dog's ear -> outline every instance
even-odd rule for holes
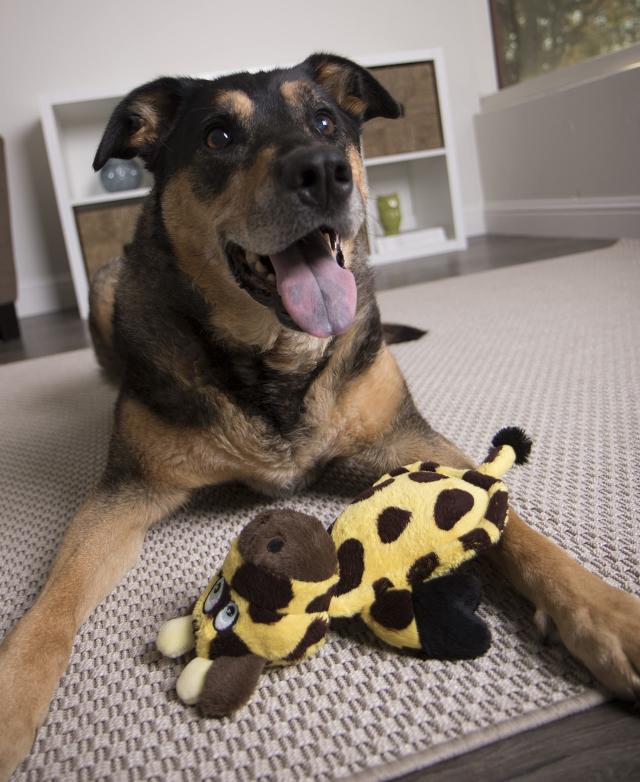
[[[376,117],[382,117],[394,119],[403,115],[403,108],[373,76],[368,70],[345,58],[331,54],[319,53],[310,56],[303,64],[311,69],[313,80],[329,93],[342,109],[363,122]]]
[[[139,156],[144,160],[147,168],[152,170],[158,148],[171,130],[179,110],[192,84],[191,79],[163,77],[139,87],[134,90],[121,101],[112,113],[93,161],[93,169],[99,171],[111,157],[128,159]]]

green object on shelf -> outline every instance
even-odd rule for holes
[[[377,197],[377,205],[380,221],[384,229],[385,235],[395,235],[399,233],[400,226],[402,217],[400,207],[400,202],[397,193]]]

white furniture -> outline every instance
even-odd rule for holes
[[[446,75],[441,50],[412,51],[359,59],[368,68],[429,62],[433,64],[442,141],[442,146],[367,158],[365,141],[365,163],[371,196],[368,223],[372,263],[377,264],[406,260],[466,248],[466,241],[463,223],[458,173],[449,108]],[[103,190],[98,176],[91,168],[92,159],[110,114],[124,93],[117,95],[68,95],[42,98],[41,116],[51,172],[80,314],[85,320],[88,315],[88,286],[86,266],[78,230],[78,217],[90,208],[104,208],[116,204],[133,204],[147,193],[152,183],[150,175],[145,173],[144,188],[117,193],[108,193]],[[390,237],[377,241],[381,232],[376,212],[376,196],[396,191],[400,198],[403,219],[400,236],[395,241]],[[211,78],[221,74],[207,74]]]

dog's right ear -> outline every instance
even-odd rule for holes
[[[163,77],[136,88],[118,104],[110,118],[95,156],[93,163],[94,170],[99,171],[111,157],[128,159],[139,156],[143,159],[147,168],[152,171],[158,148],[171,131],[180,108],[193,83],[191,79]]]

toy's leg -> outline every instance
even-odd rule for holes
[[[491,642],[491,634],[485,622],[474,613],[480,601],[481,590],[478,580],[471,576],[460,573],[454,573],[423,582],[413,588],[413,603],[417,627],[423,652],[428,657],[453,660],[474,658],[483,655],[488,649]]]
[[[159,632],[156,641],[156,646],[163,655],[174,658],[181,656],[192,650],[195,645],[195,639],[193,629],[193,622],[191,614],[174,618],[164,623]]]
[[[176,685],[176,691],[178,696],[182,702],[188,705],[193,705],[199,701],[204,687],[206,675],[214,661],[201,657],[195,657],[186,666],[178,678]]]
[[[580,565],[555,544],[529,527],[514,511],[509,509],[509,522],[499,545],[492,554],[497,564],[508,576],[515,587],[535,605],[540,622],[545,615],[551,618],[561,639],[572,653],[586,665],[595,676],[619,697],[640,699],[640,599],[607,584]],[[404,401],[396,413],[393,425],[385,431],[378,431],[359,452],[361,460],[380,474],[401,465],[424,459],[460,468],[473,466],[471,461],[443,436],[432,430],[417,412],[409,399]]]

